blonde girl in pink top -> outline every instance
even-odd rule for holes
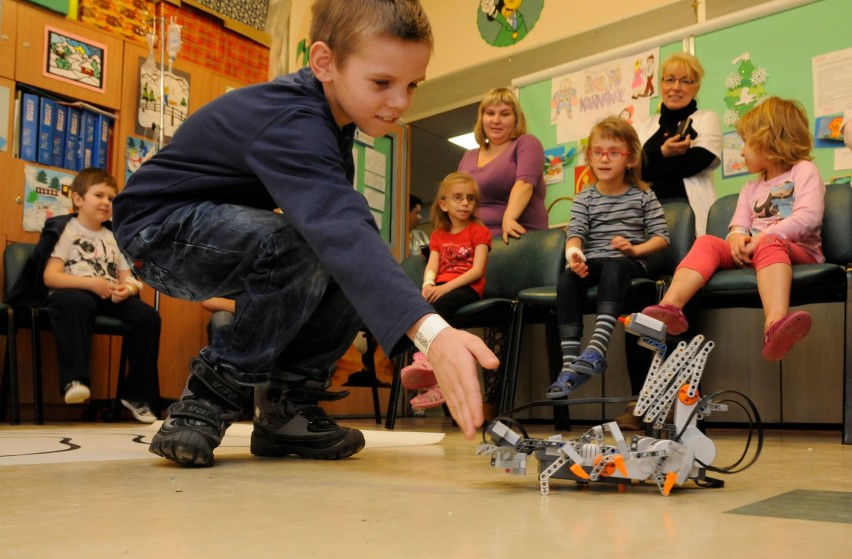
[[[790,312],[789,305],[793,264],[824,263],[820,237],[824,208],[825,187],[817,168],[811,161],[812,139],[805,110],[798,101],[770,97],[748,112],[737,124],[737,130],[744,141],[743,154],[748,170],[759,175],[757,179],[748,182],[742,191],[725,240],[708,235],[700,237],[676,270],[672,284],[659,305],[648,307],[642,312],[666,323],[670,334],[677,335],[689,327],[681,309],[718,269],[753,267],[756,271],[758,287],[765,315],[763,357],[771,362],[782,359],[793,345],[808,335],[812,317],[805,311]]]

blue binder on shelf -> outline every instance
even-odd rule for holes
[[[54,131],[52,153],[52,161],[51,165],[55,167],[64,167],[64,159],[66,136],[66,125],[68,108],[62,105],[57,103],[54,115]]]
[[[40,100],[40,106],[39,129],[37,151],[37,162],[48,166],[53,164],[53,143],[54,137],[55,115],[57,106],[55,101],[43,96]]]
[[[62,166],[66,169],[73,171],[79,170],[78,165],[80,145],[81,113],[79,108],[67,106],[66,124],[65,145],[64,162]]]
[[[20,144],[19,155],[21,159],[32,161],[37,161],[38,128],[38,124],[40,109],[39,97],[34,94],[25,92],[22,94],[20,128]]]
[[[92,166],[106,169],[108,166],[108,149],[110,133],[110,129],[112,121],[111,117],[101,114],[95,114],[94,140],[92,153],[93,155],[92,162]]]
[[[87,110],[82,110],[81,115],[81,124],[80,128],[81,140],[80,157],[77,168],[78,171],[93,165],[93,154],[95,131],[95,126],[96,114]]]

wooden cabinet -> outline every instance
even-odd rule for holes
[[[108,110],[118,115],[113,126],[108,168],[123,188],[126,172],[126,145],[129,137],[139,138],[135,123],[138,111],[140,63],[149,55],[146,48],[85,24],[70,20],[25,2],[1,0],[3,9],[0,18],[0,86],[10,89],[11,102],[7,108],[9,129],[6,135],[10,145],[6,151],[0,151],[0,176],[4,180],[0,205],[0,239],[3,245],[14,242],[37,242],[40,233],[23,231],[24,170],[27,165],[42,166],[14,157],[12,152],[15,90],[20,85],[26,85],[71,100],[79,100]],[[210,316],[199,304],[160,296],[156,302],[162,319],[162,332],[159,358],[160,392],[164,399],[177,399],[185,386],[189,361],[207,343],[206,326]],[[106,51],[103,72],[103,91],[97,91],[45,75],[47,28],[99,45]],[[121,337],[94,336],[90,368],[92,398],[99,399],[115,395],[121,343]],[[190,113],[232,88],[247,85],[198,65],[182,61],[179,55],[173,70],[190,75]],[[65,405],[59,392],[53,333],[45,332],[42,339],[44,396],[47,420],[80,418],[79,408]],[[30,338],[28,331],[21,331],[18,341],[20,390],[24,421],[30,421],[32,397]],[[149,288],[143,291],[143,300],[155,306],[155,291]]]
[[[14,79],[15,59],[15,44],[17,3],[11,0],[0,0],[0,77]]]
[[[114,110],[119,108],[121,97],[121,83],[124,41],[118,38],[88,26],[57,16],[46,10],[24,3],[19,3],[17,9],[17,28],[15,38],[15,78],[18,82]],[[87,43],[102,49],[104,54],[101,68],[91,69],[87,67],[84,71],[101,72],[102,79],[97,81],[102,85],[100,92],[92,87],[82,87],[69,80],[63,81],[59,75],[47,72],[48,48],[48,32],[50,32]]]

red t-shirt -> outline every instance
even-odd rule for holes
[[[430,239],[430,251],[439,253],[439,268],[435,283],[445,283],[461,275],[471,269],[473,265],[475,250],[478,245],[485,244],[490,250],[492,237],[490,230],[480,223],[471,223],[459,232],[454,234],[441,229],[434,229]],[[482,297],[485,284],[485,274],[480,279],[469,285]]]

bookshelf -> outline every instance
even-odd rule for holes
[[[140,64],[148,55],[148,49],[136,42],[86,24],[71,20],[42,8],[17,0],[0,0],[2,11],[0,22],[0,86],[10,90],[12,102],[8,108],[9,148],[0,152],[0,175],[3,179],[3,194],[0,198],[0,239],[6,244],[14,242],[37,242],[40,233],[24,230],[24,176],[26,166],[38,166],[50,171],[72,172],[55,166],[23,160],[13,154],[16,91],[25,87],[68,102],[80,101],[115,115],[106,168],[115,176],[120,188],[124,186],[127,165],[125,155],[128,138],[140,138],[136,124],[139,101]],[[189,361],[206,342],[206,325],[209,315],[199,304],[161,296],[159,309],[163,323],[159,364],[161,397],[176,400],[185,385]],[[47,47],[46,28],[51,28],[105,47],[103,86],[101,91],[45,76],[43,70]],[[190,113],[232,88],[248,84],[200,65],[182,60],[179,54],[173,69],[189,77],[191,92],[188,109]],[[103,399],[115,391],[121,339],[94,336],[91,363],[92,399]],[[80,407],[64,405],[57,387],[55,347],[51,333],[44,332],[42,343],[42,356],[47,420],[80,419]],[[26,334],[18,338],[21,401],[24,421],[29,421],[28,406],[32,401],[30,338]],[[154,291],[149,288],[142,292],[142,299],[153,305]],[[110,371],[113,377],[108,379],[105,371]]]

